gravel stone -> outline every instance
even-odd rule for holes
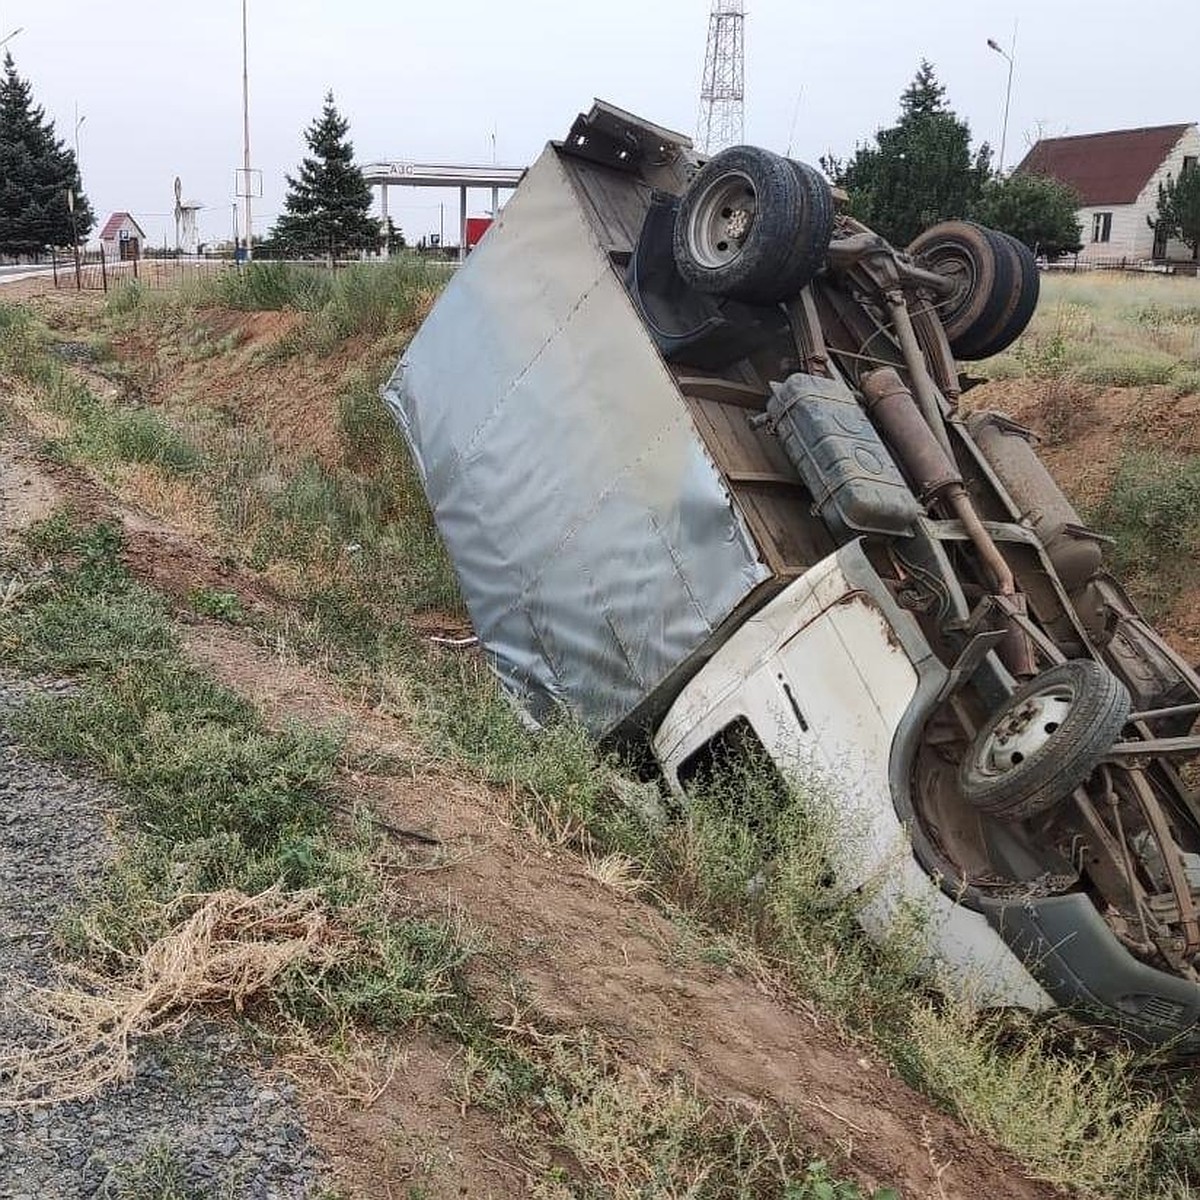
[[[197,1196],[234,1196],[248,1200],[303,1200],[319,1193],[320,1156],[309,1140],[291,1081],[248,1069],[254,1053],[234,1028],[197,1019],[172,1039],[142,1042],[132,1078],[90,1100],[30,1109],[0,1109],[0,1200],[73,1200],[115,1198],[129,1185],[129,1172],[153,1147],[169,1147]],[[119,811],[119,800],[101,783],[71,775],[22,751],[8,729],[7,712],[35,687],[59,693],[63,685],[32,684],[0,673],[0,1046],[35,1045],[43,1032],[18,1004],[23,989],[54,981],[53,931],[113,851],[106,815]]]

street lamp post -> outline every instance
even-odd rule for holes
[[[992,38],[987,38],[987,44],[989,48],[1003,57],[1008,62],[1007,81],[999,160],[999,174],[1003,176],[1005,163],[1007,135],[1010,107],[1013,76],[1016,38],[1016,30],[1015,25],[1011,53],[1006,51]]]
[[[76,170],[76,179],[77,187],[82,191],[82,176],[79,141],[79,132],[81,127],[86,121],[86,115],[80,116],[78,112],[78,106],[76,103],[75,108],[76,118],[74,128],[74,146]]]

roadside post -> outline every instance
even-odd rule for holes
[[[75,194],[73,188],[68,188],[66,194],[67,204],[71,219],[76,287],[77,291],[81,290],[81,273],[77,227],[75,213]]]

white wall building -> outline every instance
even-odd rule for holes
[[[114,212],[108,219],[101,231],[99,238],[108,260],[122,260],[140,257],[145,243],[145,235],[140,226],[128,212]]]
[[[1081,262],[1105,262],[1158,260],[1192,261],[1192,251],[1181,241],[1165,242],[1148,223],[1156,215],[1159,183],[1196,168],[1200,160],[1200,129],[1192,123],[1044,139],[1038,141],[1016,169],[1020,173],[1048,176],[1072,187],[1082,200],[1078,215],[1082,228]]]

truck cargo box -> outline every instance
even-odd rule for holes
[[[598,103],[562,143],[548,145],[480,245],[454,275],[384,388],[384,397],[408,441],[480,641],[505,687],[540,721],[564,708],[600,737],[652,721],[739,622],[830,548],[806,543],[812,499],[775,438],[746,419],[764,408],[771,389],[747,364],[735,364],[721,374],[667,365],[623,282],[653,192],[682,193],[696,161],[688,140]]]

